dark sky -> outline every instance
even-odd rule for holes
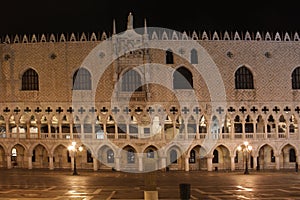
[[[147,26],[168,28],[178,31],[226,31],[250,31],[254,32],[259,31],[264,32],[268,31],[273,32],[277,31],[282,32],[294,32],[300,30],[300,7],[296,6],[296,2],[290,3],[287,1],[268,1],[264,0],[258,1],[250,0],[246,1],[212,0],[197,0],[193,1],[187,0],[180,1],[160,0],[109,0],[46,0],[7,0],[0,3],[1,8],[0,13],[1,25],[0,34],[17,34],[79,32],[100,32],[105,31],[108,33],[112,31],[112,22],[115,18],[118,33],[124,31],[126,27],[126,23],[129,12],[132,12],[134,17],[134,27],[138,28],[143,26],[144,18],[147,18]]]

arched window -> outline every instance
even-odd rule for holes
[[[289,151],[289,162],[296,162],[296,155],[294,147],[293,149],[292,147]]]
[[[271,151],[271,162],[274,163],[275,161],[274,151],[272,149]]]
[[[127,154],[127,163],[130,163],[128,164],[132,163],[131,164],[134,163],[135,163],[135,154],[133,149],[128,149]]]
[[[235,88],[238,89],[254,89],[253,78],[253,76],[251,72],[247,67],[243,66],[236,71],[235,76]]]
[[[173,150],[170,151],[170,162],[173,163],[177,163],[177,151],[173,149]]]
[[[151,149],[150,148],[147,152],[147,158],[154,158],[154,151]]]
[[[11,155],[11,161],[17,161],[17,158],[16,160],[17,156],[17,149],[16,148],[12,148]]]
[[[238,157],[238,151],[236,151],[236,154],[234,160],[235,163],[238,163],[239,158]]]
[[[39,90],[39,80],[38,75],[36,71],[32,69],[27,69],[29,70],[25,71],[22,77],[22,90]]]
[[[192,49],[191,52],[191,64],[198,64],[198,55],[196,50],[194,49]]]
[[[300,67],[298,67],[293,71],[292,76],[292,89],[300,89]]]
[[[141,78],[140,74],[134,70],[130,70],[123,74],[122,79],[122,91],[132,92],[135,91],[142,91]]]
[[[80,69],[76,70],[73,76],[73,90],[91,90],[91,75],[89,71],[87,69],[83,68],[78,68]]]
[[[113,150],[109,149],[107,152],[107,163],[114,163],[114,154]]]
[[[173,53],[171,49],[168,49],[166,52],[166,64],[174,64],[174,62]]]
[[[193,79],[192,74],[188,69],[184,67],[180,67],[174,72],[173,77],[173,85],[174,89],[192,89],[193,87]]]
[[[189,163],[195,163],[196,161],[196,154],[195,150],[191,150],[190,154]]]
[[[219,154],[218,150],[214,150],[213,152],[213,156],[214,156],[212,160],[212,163],[219,163]]]
[[[87,150],[87,163],[93,163],[93,159],[92,154],[90,150]]]

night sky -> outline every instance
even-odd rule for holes
[[[155,27],[161,27],[171,29],[178,31],[185,31],[190,32],[195,31],[233,31],[290,32],[300,31],[300,8],[293,3],[286,1],[277,2],[275,1],[248,1],[208,0],[204,1],[200,0],[194,1],[186,0],[181,2],[165,0],[121,0],[117,1],[113,0],[108,1],[96,0],[21,0],[11,0],[0,2],[1,9],[0,14],[1,23],[0,34],[30,34],[34,33],[99,32],[105,31],[108,33],[112,32],[112,20],[116,19],[117,33],[124,31],[126,28],[126,23],[129,12],[132,12],[134,17],[134,28],[143,27],[145,17],[148,26]]]

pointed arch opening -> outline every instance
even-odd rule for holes
[[[243,66],[239,68],[238,68],[236,72],[235,73],[235,88],[238,89],[254,89],[254,85],[252,72],[247,68],[248,67]]]
[[[173,88],[176,89],[192,89],[193,87],[193,77],[191,72],[185,67],[180,67],[174,72],[173,77]]]
[[[26,91],[39,90],[39,78],[38,74],[34,69],[30,68],[23,73],[22,78],[22,90]]]
[[[73,90],[91,90],[92,88],[91,79],[91,75],[89,71],[87,69],[83,68],[78,68],[80,69],[76,70],[73,76]]]

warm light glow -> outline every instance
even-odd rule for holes
[[[81,145],[79,148],[80,153],[83,149],[83,147]]]
[[[252,150],[252,146],[250,144],[248,147],[249,152],[250,151]]]
[[[72,143],[72,146],[76,147],[74,146],[76,146],[76,142],[74,140]]]
[[[249,143],[247,142],[249,141],[245,141],[244,144],[246,146],[248,146]]]
[[[239,145],[237,148],[238,151],[241,151],[242,149],[241,145],[240,147]]]
[[[73,151],[75,148],[73,145],[72,146],[68,146],[68,149],[69,151]]]

